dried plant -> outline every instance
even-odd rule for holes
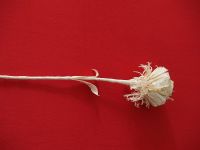
[[[93,71],[97,74],[94,76],[16,76],[4,75],[0,75],[0,79],[5,79],[26,80],[72,80],[77,81],[83,83],[89,87],[92,93],[96,94],[94,95],[99,95],[98,92],[98,88],[93,84],[87,81],[102,81],[107,82],[116,83],[124,85],[129,86],[132,92],[129,94],[124,95],[127,99],[129,101],[134,102],[135,106],[138,107],[141,105],[146,105],[144,106],[149,107],[151,106],[156,107],[165,104],[168,99],[172,99],[169,97],[171,96],[173,91],[174,83],[171,79],[168,70],[164,67],[157,67],[153,70],[150,63],[147,63],[147,65],[140,65],[144,70],[142,73],[138,72],[141,75],[139,77],[135,77],[131,79],[125,80],[120,79],[104,78],[99,77],[99,74],[97,70],[93,69]]]

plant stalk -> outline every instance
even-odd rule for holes
[[[4,75],[0,75],[0,79],[18,80],[82,80],[87,81],[85,80],[90,81],[101,81],[105,82],[116,83],[126,85],[130,85],[130,81],[128,80],[117,79],[109,78],[102,78],[95,76],[18,76]]]

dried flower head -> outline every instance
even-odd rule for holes
[[[128,100],[134,102],[136,107],[140,107],[138,106],[145,104],[147,108],[148,107],[151,105],[155,107],[165,104],[166,100],[169,99],[172,94],[174,85],[174,83],[170,78],[168,71],[165,67],[158,67],[153,70],[150,63],[147,63],[147,65],[139,65],[144,69],[143,73],[140,73],[141,76],[137,77],[134,77],[134,78],[130,80],[130,89],[134,91],[130,94],[126,94],[125,96],[127,99]]]

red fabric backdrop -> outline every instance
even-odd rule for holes
[[[128,79],[136,75],[131,71],[138,70],[138,65],[150,61],[155,65],[164,65],[170,70],[171,76],[175,83],[175,88],[173,96],[174,100],[161,107],[148,109],[144,108],[136,109],[131,102],[124,101],[123,94],[130,92],[127,87],[105,83],[97,83],[101,97],[93,96],[86,86],[76,82],[68,81],[10,81],[0,80],[0,150],[7,150],[87,150],[170,150],[186,150],[190,149],[195,150],[200,149],[199,141],[200,129],[200,108],[199,89],[200,79],[199,62],[200,49],[199,10],[200,4],[198,0],[73,0],[0,0],[0,74],[21,75],[92,75],[91,69],[95,68],[99,70],[101,77],[110,77]]]

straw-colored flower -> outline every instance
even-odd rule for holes
[[[144,104],[148,107],[151,105],[155,107],[165,104],[166,100],[169,99],[172,94],[174,85],[172,84],[174,83],[170,78],[168,71],[165,67],[158,67],[154,70],[151,69],[153,68],[149,65],[151,64],[149,63],[146,65],[142,65],[139,67],[142,67],[144,69],[143,73],[139,73],[142,75],[138,77],[134,77],[134,78],[130,80],[130,89],[133,90],[134,90],[133,93],[125,95],[126,98],[127,96],[127,100],[134,102],[136,107],[140,107],[139,106]]]
[[[124,96],[130,101],[134,102],[136,107],[140,107],[139,106],[144,104],[148,107],[151,105],[155,107],[165,104],[166,100],[169,99],[173,91],[173,86],[174,88],[173,82],[170,78],[168,71],[165,67],[158,67],[154,70],[152,70],[152,68],[148,62],[147,65],[139,65],[144,69],[143,73],[140,73],[141,76],[128,80],[121,79],[105,78],[99,77],[99,74],[97,70],[93,71],[97,74],[94,76],[22,76],[4,75],[0,75],[0,79],[25,80],[69,80],[78,81],[88,86],[93,94],[98,95],[98,87],[89,81],[98,81],[107,82],[124,85],[129,86],[132,91],[133,89],[133,92]]]

